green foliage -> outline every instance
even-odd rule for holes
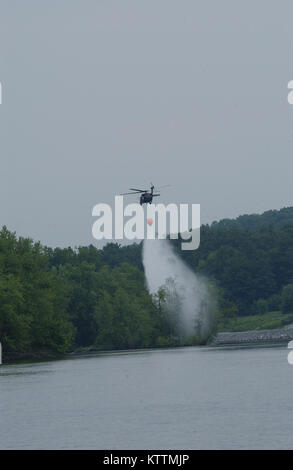
[[[48,256],[42,246],[38,243],[33,243],[32,239],[16,238],[15,233],[10,233],[4,226],[0,233],[0,337],[5,352],[25,352],[43,349],[58,352],[63,352],[68,349],[72,342],[74,330],[69,320],[67,310],[67,295],[66,284],[62,282],[56,268],[49,268]]]
[[[256,301],[256,306],[257,314],[261,315],[265,314],[268,310],[268,302],[264,299],[258,299],[257,303]]]
[[[162,290],[152,297],[146,290],[141,254],[142,244],[134,244],[126,247],[112,242],[100,250],[91,245],[87,247],[55,249],[44,247],[28,238],[17,237],[4,226],[0,232],[0,338],[5,352],[51,351],[55,353],[62,353],[72,348],[122,349],[127,348],[162,347],[184,344],[196,344],[201,340],[195,337],[182,341],[177,333],[179,320],[176,316],[176,308],[171,312],[165,309],[169,289]],[[293,320],[293,208],[286,208],[279,211],[269,211],[262,215],[242,216],[235,220],[225,220],[201,227],[201,243],[199,249],[194,251],[181,251],[180,240],[171,240],[180,256],[194,271],[210,279],[210,295],[217,298],[217,316],[218,329],[246,329],[279,327]],[[180,299],[172,299],[172,304],[176,305]]]
[[[218,331],[240,331],[259,330],[268,329],[281,328],[293,322],[293,314],[283,314],[279,311],[272,311],[261,315],[257,315],[242,317],[237,317],[230,319],[222,319],[218,324]]]
[[[293,313],[293,283],[292,283],[283,287],[282,291],[281,300],[281,309],[282,313],[286,314],[287,313]]]
[[[221,307],[221,311],[224,318],[234,318],[236,315],[238,311],[238,309],[234,302],[227,299],[223,299],[222,302]]]
[[[236,316],[244,316],[257,314],[257,303],[260,298],[269,301],[268,310],[278,310],[280,306],[280,296],[283,287],[293,281],[293,211],[291,207],[291,211],[286,211],[287,216],[291,216],[290,223],[282,226],[271,226],[261,225],[262,216],[258,216],[258,225],[252,229],[243,228],[236,221],[224,224],[216,223],[211,226],[205,225],[201,227],[201,242],[198,250],[181,252],[179,241],[175,240],[173,242],[180,256],[197,272],[206,275],[209,279],[213,279],[219,288],[223,289],[225,298],[235,304],[238,310]],[[267,220],[267,214],[263,219]]]
[[[144,348],[159,345],[159,337],[164,331],[163,322],[156,304],[145,288],[144,274],[141,269],[141,246],[121,247],[116,244],[109,244],[101,251],[92,246],[75,249],[67,248],[54,250],[40,245],[27,238],[18,238],[4,226],[0,233],[0,337],[5,353],[16,353],[40,351],[51,351],[55,353],[62,353],[72,348],[93,346],[98,349]]]
[[[274,294],[268,298],[267,301],[267,311],[276,311],[280,310],[281,306],[281,295],[279,294]]]
[[[293,219],[293,207],[286,207],[279,210],[268,210],[262,214],[258,214],[242,215],[234,219],[224,219],[218,222],[213,222],[212,227],[219,226],[228,228],[235,227],[251,231],[261,230],[265,226],[273,226],[278,228],[283,226],[288,223],[291,223]]]
[[[31,317],[22,315],[21,312],[24,302],[22,286],[16,277],[10,274],[6,275],[6,277],[2,272],[0,275],[0,322],[1,340],[5,346],[11,351],[20,350],[24,350],[28,344],[29,333]]]

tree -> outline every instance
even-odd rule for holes
[[[284,286],[282,290],[281,301],[281,309],[282,313],[286,314],[287,313],[293,313],[293,284],[289,284],[285,286]]]
[[[256,308],[257,314],[262,315],[268,312],[268,302],[264,299],[258,299],[258,301],[256,303]]]

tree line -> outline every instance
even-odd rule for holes
[[[142,244],[121,246],[112,242],[100,250],[92,246],[75,248],[48,248],[29,238],[18,237],[4,226],[0,232],[0,339],[5,353],[21,353],[35,351],[48,351],[59,353],[79,348],[94,347],[98,349],[121,349],[154,347],[178,344],[164,305],[164,293],[160,292],[155,296],[151,296],[146,289],[142,260]],[[242,316],[261,314],[271,311],[293,313],[293,207],[280,211],[270,211],[262,216],[244,216],[232,221],[222,221],[201,227],[201,241],[199,249],[194,251],[180,251],[180,240],[171,240],[178,253],[194,271],[206,277],[212,283],[217,301],[217,317],[221,319]]]
[[[91,347],[98,349],[122,349],[155,347],[178,343],[174,334],[170,329],[167,310],[162,308],[163,295],[151,296],[146,289],[141,259],[141,247],[137,245],[122,247],[116,244],[110,244],[99,250],[93,246],[76,248],[52,249],[33,242],[33,239],[18,237],[4,226],[0,232],[0,338],[5,355],[39,352],[63,353],[72,349]]]

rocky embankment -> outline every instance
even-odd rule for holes
[[[262,343],[287,343],[293,339],[293,323],[283,328],[279,329],[265,330],[245,331],[241,332],[225,332],[219,333],[212,338],[210,344],[215,346],[234,345],[238,345]]]

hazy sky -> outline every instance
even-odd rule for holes
[[[0,108],[0,224],[51,246],[91,244],[92,208],[98,202],[114,203],[114,195],[133,187],[148,186],[151,180],[157,185],[172,184],[164,193],[161,202],[178,202],[200,203],[202,222],[293,205],[292,183],[293,167],[293,106],[287,103],[287,82],[293,79],[293,1],[177,0],[0,0],[0,79],[3,89],[3,102]],[[137,202],[134,196],[128,201]]]

